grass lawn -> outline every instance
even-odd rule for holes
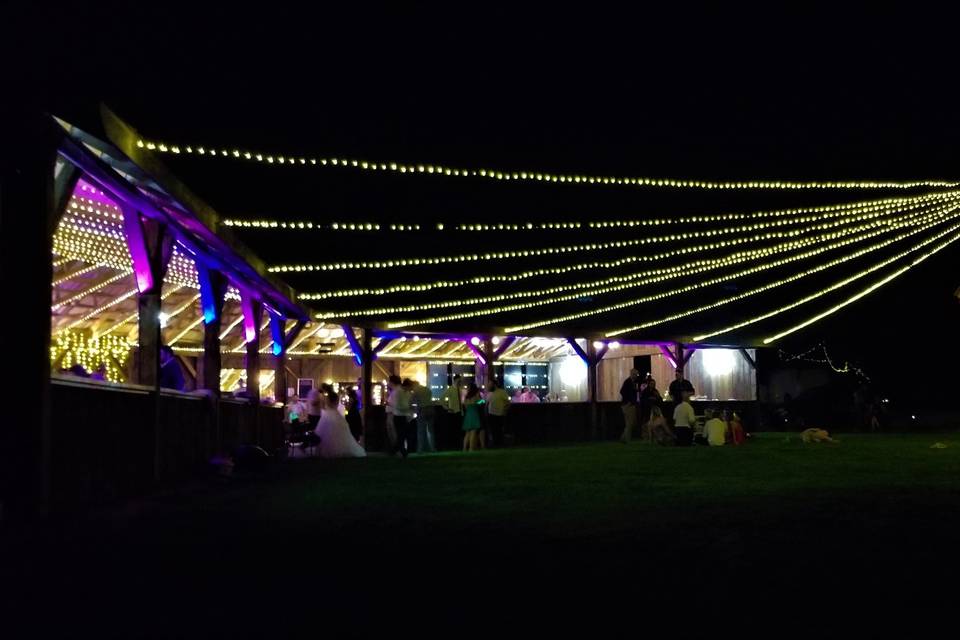
[[[844,435],[839,444],[803,445],[796,434],[760,434],[744,447],[678,449],[608,443],[390,459],[292,461],[255,477],[243,477],[3,535],[3,567],[19,588],[9,604],[37,605],[38,597],[66,603],[73,625],[105,619],[108,630],[129,617],[137,633],[163,635],[208,624],[236,625],[256,636],[297,627],[347,626],[359,634],[430,620],[438,629],[477,628],[482,623],[591,625],[679,610],[694,617],[728,610],[797,612],[821,605],[854,616],[871,609],[872,621],[892,610],[946,612],[960,597],[960,437],[956,435]],[[937,441],[949,444],[947,449],[930,449]]]

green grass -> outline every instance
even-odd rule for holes
[[[7,563],[28,583],[52,572],[60,585],[78,587],[91,572],[108,577],[111,585],[136,583],[145,589],[202,589],[208,572],[232,576],[223,596],[226,603],[277,596],[300,584],[307,590],[333,588],[331,597],[346,611],[380,609],[417,583],[426,584],[436,615],[456,617],[461,593],[507,589],[526,611],[534,607],[531,594],[548,595],[555,607],[572,597],[584,611],[607,607],[622,597],[617,583],[633,583],[628,602],[647,596],[670,602],[675,595],[722,589],[748,602],[789,601],[811,595],[850,603],[864,597],[874,606],[889,599],[901,608],[923,607],[953,596],[935,586],[960,574],[960,438],[956,435],[845,435],[839,444],[803,445],[796,434],[760,434],[744,447],[661,448],[637,442],[628,446],[610,443],[390,458],[289,461],[259,476],[237,478],[189,491],[159,496],[11,538],[5,546]],[[26,561],[29,546],[44,548],[41,564]],[[949,444],[947,449],[930,449],[937,441]],[[394,593],[385,602],[376,593]]]

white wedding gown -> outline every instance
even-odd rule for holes
[[[322,410],[321,417],[314,431],[320,439],[319,451],[321,457],[330,458],[355,457],[365,457],[366,453],[351,433],[345,418],[336,410],[325,409]]]

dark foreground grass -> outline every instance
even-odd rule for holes
[[[424,636],[480,632],[587,628],[608,635],[624,621],[665,621],[678,612],[684,625],[773,616],[798,621],[841,615],[861,626],[899,612],[935,618],[956,607],[960,577],[960,439],[955,435],[849,435],[836,445],[802,445],[795,434],[763,434],[744,447],[676,449],[614,444],[442,454],[416,458],[289,462],[256,477],[244,477],[4,535],[2,566],[15,590],[5,603],[27,610],[55,601],[57,613],[36,620],[82,628],[95,623],[105,635],[198,635],[212,624],[254,636],[351,632],[362,636],[402,629]],[[930,449],[937,440],[951,445],[946,449]]]

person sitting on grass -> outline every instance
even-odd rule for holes
[[[729,437],[731,444],[736,446],[744,444],[746,437],[740,418],[737,413],[726,410],[727,420],[729,427]]]
[[[669,446],[675,444],[676,440],[675,436],[668,424],[659,406],[652,406],[650,409],[650,418],[646,424],[646,428],[650,442],[663,446]]]
[[[691,446],[693,442],[693,430],[696,423],[696,416],[693,408],[689,401],[689,393],[684,392],[679,403],[675,406],[673,417],[676,442],[678,446]]]
[[[805,443],[818,443],[822,442],[837,443],[840,441],[831,438],[826,430],[815,428],[809,428],[801,432],[801,440]]]
[[[707,419],[704,428],[704,434],[706,441],[709,446],[722,446],[726,443],[726,439],[728,427],[727,423],[719,417],[719,413],[712,410],[706,410],[706,417]]]

